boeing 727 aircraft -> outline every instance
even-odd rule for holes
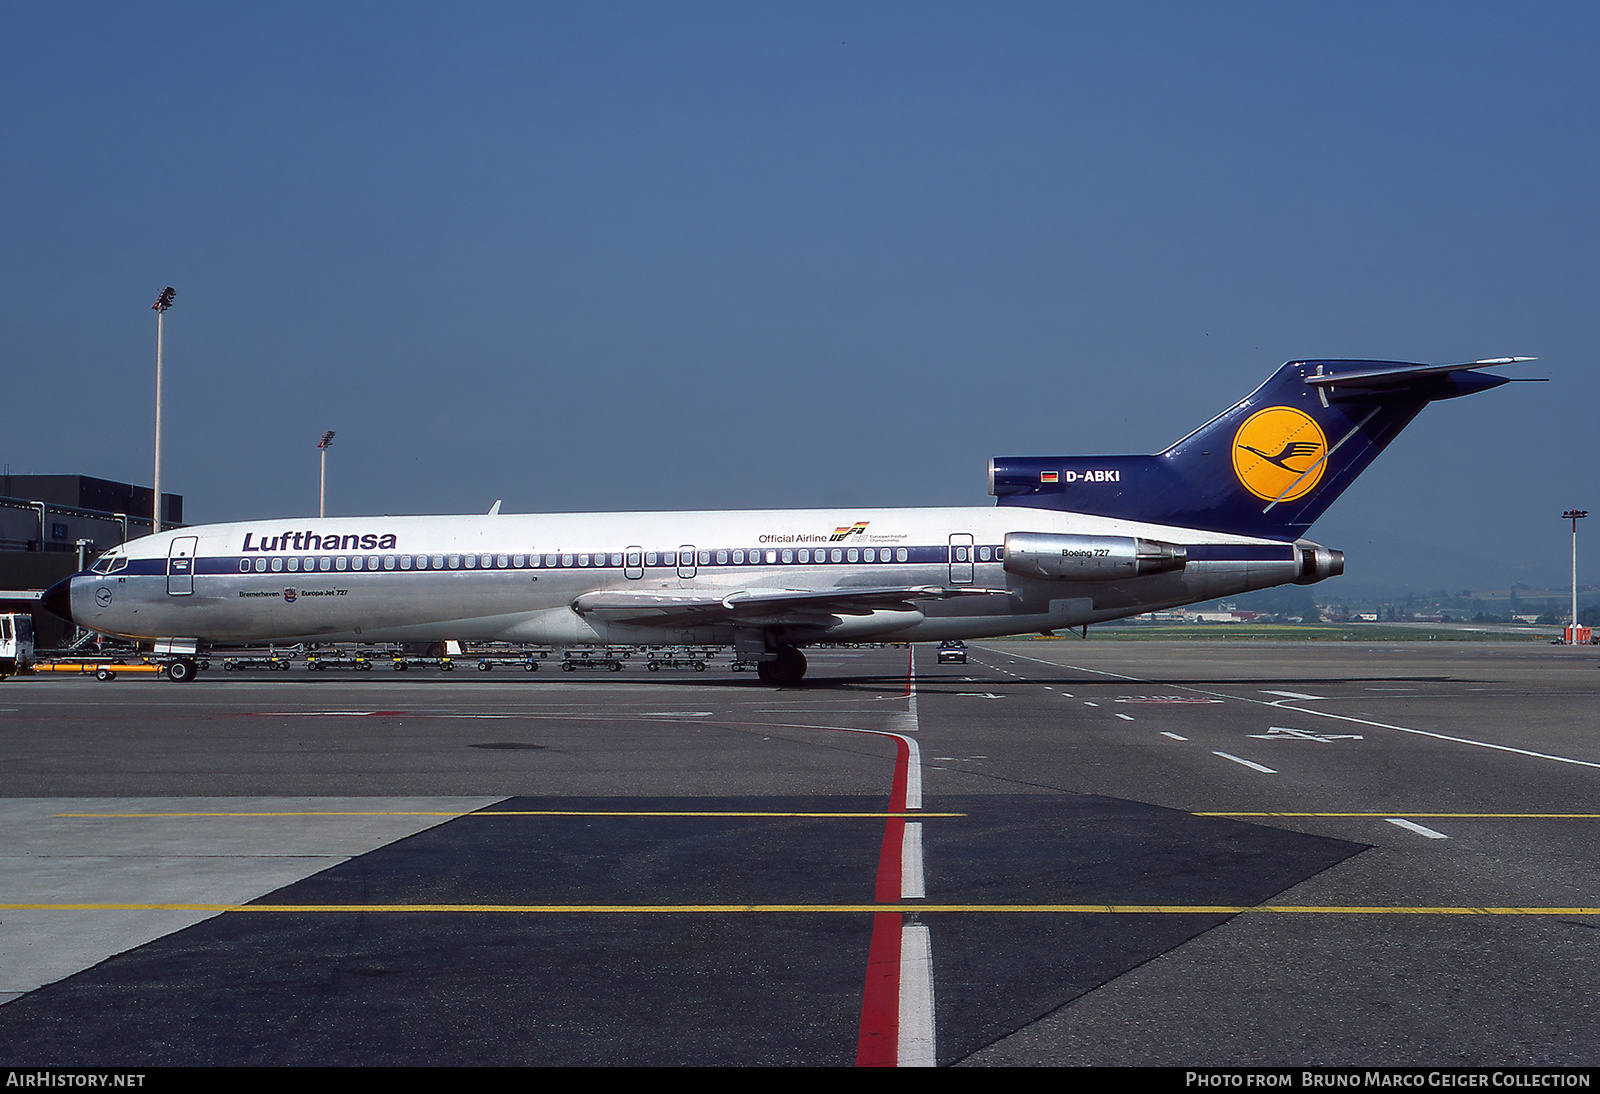
[[[197,655],[211,645],[293,641],[398,642],[470,640],[552,644],[732,644],[740,656],[757,659],[763,682],[797,684],[807,671],[802,647],[820,642],[970,639],[1075,627],[1279,585],[1309,584],[1343,573],[1343,554],[1302,538],[1309,527],[1425,405],[1511,382],[1477,369],[1533,359],[1502,358],[1450,365],[1341,360],[1288,362],[1254,392],[1160,454],[1128,456],[1001,457],[990,461],[991,508],[792,510],[533,515],[488,515],[267,520],[180,528],[134,540],[100,555],[89,570],[59,582],[42,598],[49,611],[96,632],[159,642],[172,680],[193,679]]]

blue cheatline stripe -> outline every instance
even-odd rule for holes
[[[1185,545],[1190,560],[1203,561],[1293,561],[1295,547],[1291,544],[1210,545],[1205,544]]]
[[[642,566],[627,567],[625,552],[560,552],[474,554],[477,566],[466,566],[464,553],[407,555],[397,552],[330,553],[294,552],[196,558],[194,572],[201,575],[292,574],[324,575],[380,572],[386,574],[531,570],[620,570],[624,569],[671,570],[677,568],[676,551],[655,552],[656,562]],[[951,549],[945,545],[899,548],[874,548],[879,557],[871,562],[864,561],[864,548],[727,548],[698,552],[693,565],[696,569],[734,571],[750,566],[889,565],[949,565]],[[1291,543],[1186,545],[1191,561],[1217,562],[1293,561],[1295,549]],[[168,570],[165,559],[132,560],[122,569],[108,576],[164,576]],[[975,565],[1003,561],[1003,546],[991,544],[972,547]],[[291,557],[301,563],[301,569],[255,570],[254,561],[280,560],[286,564]],[[745,562],[732,562],[736,549],[747,557]],[[414,559],[410,568],[401,568],[400,558]],[[305,559],[316,559],[316,569],[304,567]],[[811,557],[802,563],[799,551],[806,550]],[[849,560],[846,550],[857,551],[857,559]],[[368,567],[373,558],[380,559],[376,570]],[[831,556],[835,549],[842,555],[837,563]],[[320,569],[322,559],[328,559],[328,570]],[[588,558],[588,565],[578,565],[579,558]],[[711,562],[698,561],[707,553]],[[900,550],[906,551],[906,559],[899,559]],[[767,561],[769,550],[776,557]],[[986,549],[990,558],[980,557]]]
[[[676,551],[648,552],[656,561],[629,567],[626,552],[495,552],[466,555],[459,552],[418,555],[392,551],[330,554],[288,551],[196,559],[195,573],[224,575],[309,573],[317,574],[380,572],[389,574],[414,573],[538,570],[675,570],[679,565]],[[866,561],[864,548],[799,548],[709,549],[696,552],[695,561],[683,563],[701,569],[736,571],[749,567],[863,565],[948,565],[950,548],[943,546],[873,548],[876,558]],[[166,574],[166,560],[135,560],[117,574]],[[1005,553],[999,544],[969,547],[973,552],[988,551],[989,558],[973,558],[976,565],[1002,561]],[[291,571],[285,567],[292,557],[302,568]],[[268,570],[255,570],[255,560],[267,561]],[[284,569],[269,569],[274,559],[284,562]],[[315,569],[305,568],[306,559],[315,559]],[[401,567],[401,558],[412,559],[410,567]],[[374,558],[380,560],[376,572],[369,565]],[[470,567],[465,563],[469,556],[478,564]],[[322,559],[327,558],[329,569],[321,569]],[[831,555],[836,549],[841,556],[836,562]],[[802,550],[809,556],[803,561],[799,558]],[[708,553],[712,561],[698,561]],[[734,562],[736,552],[744,561]],[[343,558],[344,569],[337,568]]]

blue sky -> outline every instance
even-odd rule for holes
[[[1248,391],[1284,360],[1316,356],[1455,361],[1514,354],[1542,357],[1520,373],[1552,378],[1432,407],[1316,526],[1315,537],[1350,554],[1351,580],[1395,580],[1422,589],[1565,582],[1569,545],[1561,510],[1596,509],[1600,118],[1594,4],[474,3],[10,4],[1,7],[0,271],[10,308],[0,339],[10,421],[0,457],[16,473],[73,472],[150,481],[156,292],[170,283],[164,487],[184,494],[191,521],[315,513],[318,436],[338,430],[329,459],[330,514],[505,511],[982,504],[990,455],[1157,451]],[[1600,575],[1600,550],[1586,546],[1579,568]]]

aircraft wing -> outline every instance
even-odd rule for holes
[[[616,622],[693,624],[698,623],[737,623],[773,625],[779,621],[813,625],[823,617],[841,615],[867,615],[880,610],[914,611],[918,600],[1001,593],[1007,590],[932,585],[902,586],[845,586],[823,590],[757,589],[738,590],[722,594],[694,592],[611,590],[581,594],[572,605],[579,614]]]

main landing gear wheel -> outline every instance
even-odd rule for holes
[[[806,658],[798,648],[791,646],[783,646],[778,649],[776,659],[768,661],[759,661],[757,667],[758,677],[762,682],[777,686],[789,686],[799,683],[804,677],[807,667]]]

